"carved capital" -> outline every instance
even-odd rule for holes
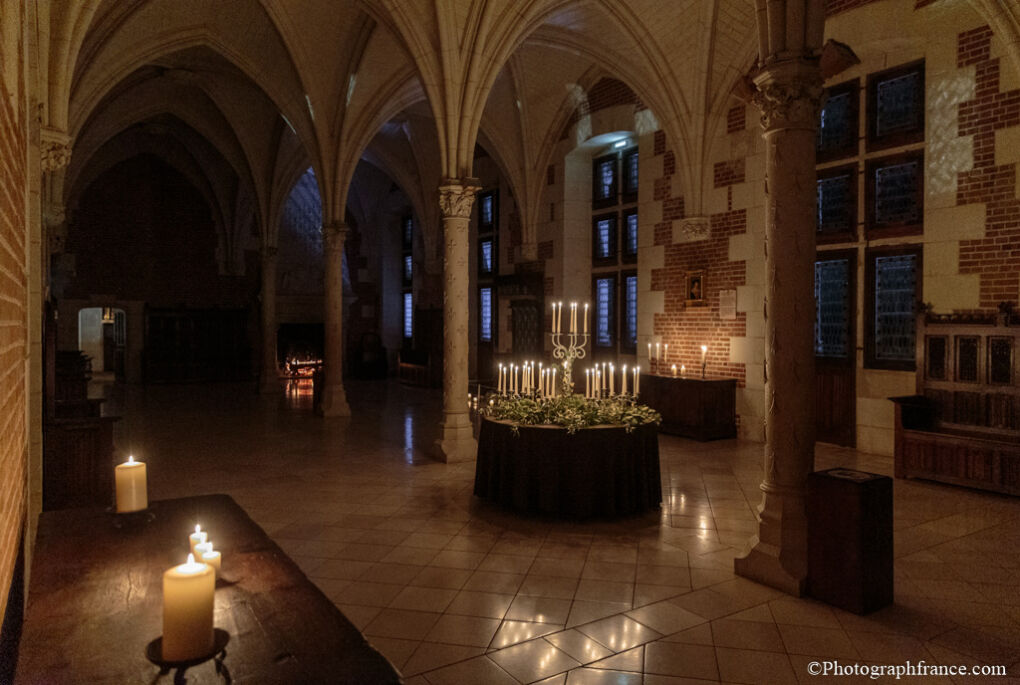
[[[475,179],[466,179],[462,181],[458,179],[444,179],[443,183],[439,188],[439,202],[443,218],[469,218],[476,193],[480,188]]]
[[[817,61],[796,60],[769,65],[761,70],[752,79],[757,88],[751,99],[761,112],[761,123],[766,132],[781,129],[816,129],[824,93],[821,74]]]
[[[44,202],[42,210],[44,226],[52,230],[62,230],[67,221],[67,212],[66,207],[63,203],[49,202]]]
[[[41,165],[43,172],[54,172],[67,167],[70,162],[72,151],[70,137],[62,131],[46,127],[40,131],[41,141]]]
[[[335,221],[324,224],[322,228],[324,247],[327,252],[342,251],[349,229],[345,223],[339,221]]]

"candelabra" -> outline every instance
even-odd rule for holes
[[[585,349],[590,334],[573,332],[566,334],[555,332],[550,334],[553,347],[552,355],[554,359],[562,360],[563,373],[561,389],[564,395],[573,393],[572,366],[575,360],[583,359],[586,355]],[[567,344],[562,344],[565,337]]]

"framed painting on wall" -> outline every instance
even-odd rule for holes
[[[702,304],[704,301],[704,275],[702,271],[688,272],[686,280],[686,299],[689,304]]]

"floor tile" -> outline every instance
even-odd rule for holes
[[[521,682],[528,683],[580,666],[578,662],[545,640],[535,639],[508,647],[488,654],[492,660]]]
[[[395,609],[382,609],[366,627],[364,631],[367,636],[385,637],[412,640],[422,640],[440,617],[438,613],[421,612]]]
[[[715,680],[719,677],[714,647],[660,641],[656,641],[645,645],[645,672],[648,673]]]
[[[479,570],[473,573],[465,583],[462,589],[469,590],[502,593],[516,593],[524,579],[524,574],[503,573]]]
[[[579,581],[577,577],[565,577],[538,575],[530,573],[525,578],[518,591],[521,595],[526,595],[564,599],[572,599],[575,595]]]
[[[854,659],[860,656],[849,637],[842,629],[822,628],[814,626],[804,626],[784,624],[779,624],[778,627],[787,652],[791,654],[824,654],[836,658]]]
[[[587,668],[578,668],[569,672],[567,678],[566,685],[642,685],[642,675],[634,673]]]
[[[421,571],[410,581],[409,585],[453,589],[461,589],[472,575],[472,571],[465,569],[453,569],[430,566],[420,567]]]
[[[512,594],[491,593],[463,590],[456,595],[445,611],[450,614],[495,618],[502,619],[514,598]]]
[[[574,627],[581,624],[589,623],[598,619],[628,611],[632,607],[627,603],[620,603],[589,601],[574,599],[567,621],[567,627]]]
[[[643,645],[622,652],[590,664],[590,667],[614,670],[620,671],[641,672],[644,666],[644,658],[645,646]]]
[[[785,653],[786,649],[779,631],[775,624],[771,623],[725,619],[719,619],[711,623],[713,639],[716,646],[743,649]]]
[[[407,586],[390,602],[389,607],[393,608],[442,613],[457,594],[457,590],[412,586]]]
[[[410,656],[401,669],[401,673],[405,676],[410,676],[440,668],[444,666],[469,659],[484,653],[484,648],[428,642],[421,642],[414,653]]]
[[[581,579],[575,593],[575,598],[579,600],[611,602],[631,604],[633,597],[633,583],[625,582]]]
[[[560,624],[543,623],[524,621],[504,620],[491,640],[490,648],[499,649],[530,640],[552,633],[561,631],[564,626]]]
[[[349,584],[333,598],[335,602],[345,604],[354,604],[366,606],[372,606],[387,607],[400,592],[403,588],[399,585],[356,581]]]
[[[545,639],[579,662],[585,664],[602,659],[612,655],[612,651],[577,630],[571,629],[544,636]]]
[[[571,607],[571,600],[519,595],[513,601],[504,617],[510,620],[531,621],[535,622],[565,624]]]
[[[705,619],[681,608],[672,602],[662,601],[627,612],[626,615],[661,634],[665,635],[677,632],[701,623],[705,623]]]
[[[518,681],[494,662],[485,656],[481,656],[429,672],[425,675],[430,685],[504,685],[520,685]]]
[[[430,642],[438,642],[457,645],[480,647],[487,647],[500,624],[500,620],[481,617],[462,616],[446,614],[438,619],[423,638]]]
[[[603,645],[616,652],[623,651],[661,637],[661,634],[623,615],[606,618],[577,627],[578,630]]]
[[[402,670],[406,662],[418,647],[420,641],[392,638],[387,638],[375,636],[370,636],[368,639],[369,643],[391,663],[398,671]]]

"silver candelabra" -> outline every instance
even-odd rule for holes
[[[586,354],[585,348],[589,337],[589,333],[550,333],[553,348],[552,355],[554,359],[562,360],[563,373],[562,382],[562,391],[564,395],[573,394],[572,367],[574,361],[585,358]],[[565,337],[568,344],[562,344]]]

